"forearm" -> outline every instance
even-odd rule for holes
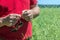
[[[33,16],[33,18],[37,17],[38,16],[40,12],[40,8],[37,6],[31,8]]]

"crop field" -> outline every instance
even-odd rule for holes
[[[37,18],[33,19],[32,23],[33,25],[33,35],[32,40],[60,40],[60,8],[41,8],[40,11],[41,9],[40,14]]]

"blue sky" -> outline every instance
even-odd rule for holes
[[[60,0],[38,0],[38,4],[55,4],[53,5],[57,4],[55,5],[60,5]]]

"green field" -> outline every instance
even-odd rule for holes
[[[60,8],[41,8],[41,11],[39,16],[32,21],[33,23],[33,35],[32,40],[60,40]]]

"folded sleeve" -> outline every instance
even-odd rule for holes
[[[30,0],[30,5],[36,5],[37,4],[37,0]]]

